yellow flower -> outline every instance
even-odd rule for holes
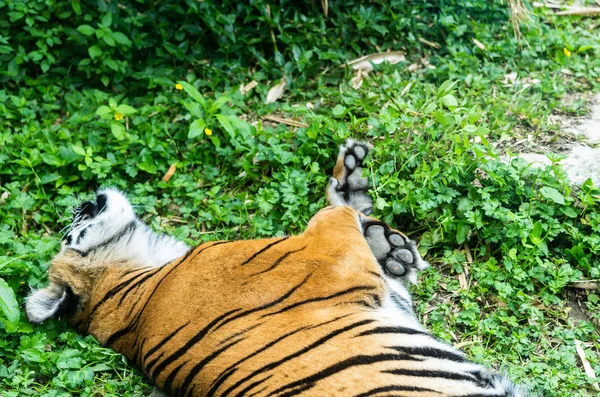
[[[569,51],[565,46],[563,50],[563,51],[566,56],[569,57],[571,56],[571,51]]]
[[[183,88],[183,87],[180,83],[176,83],[178,84],[175,84],[175,89],[180,90],[184,89]]]
[[[122,114],[118,112],[114,115],[115,120],[119,121],[123,119],[124,118],[123,114]]]
[[[211,136],[212,134],[212,130],[208,128],[205,128],[204,132],[207,136]]]

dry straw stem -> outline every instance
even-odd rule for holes
[[[302,122],[271,115],[268,115],[263,117],[263,119],[291,126],[305,128],[309,127],[309,124]]]
[[[176,164],[172,164],[169,168],[167,172],[165,174],[162,179],[162,181],[167,182],[169,181],[174,174],[176,170]]]
[[[556,15],[566,16],[568,15],[589,16],[600,15],[600,7],[591,7],[587,8],[575,8],[564,11],[556,12]]]
[[[582,343],[578,340],[575,340],[575,342],[576,350],[578,354],[584,368],[585,372],[590,378],[595,379],[596,379],[596,376],[593,369],[590,364],[586,357],[585,353],[582,347]],[[596,389],[600,391],[600,388],[597,382],[592,383]]]
[[[599,280],[582,280],[580,281],[574,281],[569,283],[568,285],[569,287],[579,289],[594,290],[598,289],[598,283],[595,282]]]
[[[525,22],[532,22],[531,16],[529,12],[523,3],[523,0],[506,0],[509,6],[510,10],[510,19],[513,29],[515,35],[518,40],[522,39],[522,35],[520,29],[520,23]]]
[[[258,86],[258,82],[255,80],[254,80],[249,83],[245,85],[241,85],[240,87],[240,91],[242,94],[246,94],[257,86]]]
[[[327,19],[328,15],[328,0],[321,0],[321,3],[324,15]]]
[[[380,64],[384,62],[388,62],[391,64],[397,64],[395,63],[406,61],[406,55],[402,52],[395,51],[393,52],[389,52],[375,53],[364,56],[353,60],[348,62],[347,65],[351,66],[355,70],[359,70],[367,73],[373,70],[373,64]]]
[[[563,15],[561,16],[569,15],[592,16],[596,15],[600,15],[600,7],[587,7],[569,6],[560,4],[550,3],[537,2],[533,2],[532,5],[537,8],[547,8],[557,10],[564,10],[555,13],[555,15]],[[599,1],[595,2],[600,5]]]

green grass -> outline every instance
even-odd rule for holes
[[[550,16],[539,9],[533,23],[522,27],[525,42],[518,43],[513,37],[505,5],[486,1],[390,2],[330,1],[328,19],[315,5],[293,2],[267,8],[267,2],[205,2],[141,4],[132,2],[48,3],[32,0],[10,3],[0,0],[0,280],[0,364],[0,388],[5,396],[144,395],[151,389],[122,357],[53,319],[33,329],[21,309],[27,291],[44,285],[49,262],[59,246],[61,229],[70,223],[70,207],[98,187],[112,185],[128,191],[142,218],[154,228],[194,244],[206,240],[250,238],[300,232],[314,213],[325,204],[324,189],[340,143],[348,137],[368,140],[376,146],[371,160],[377,215],[420,241],[422,254],[433,264],[413,291],[420,317],[431,330],[445,340],[460,345],[473,359],[501,369],[547,396],[593,396],[597,394],[575,352],[575,340],[581,340],[593,369],[600,375],[599,337],[600,305],[597,291],[575,291],[567,286],[571,280],[600,279],[600,190],[589,183],[573,190],[558,164],[539,171],[518,161],[504,165],[494,143],[515,141],[527,136],[558,140],[558,127],[548,121],[549,114],[582,115],[587,111],[584,103],[567,104],[564,96],[600,89],[600,45],[596,36],[597,20]],[[359,89],[351,88],[352,71],[343,64],[360,56],[389,49],[406,52],[407,62],[377,65]],[[277,103],[265,104],[266,93],[283,77],[288,90]],[[267,121],[265,115],[277,115],[309,124],[298,128]],[[587,318],[578,322],[569,316],[569,304],[579,300]],[[242,95],[239,86],[257,80],[256,89]],[[178,168],[168,183],[160,180],[173,163]],[[467,270],[469,289],[460,289],[459,275]],[[516,84],[505,84],[506,74],[518,73]],[[475,46],[473,38],[484,44],[485,51]],[[419,39],[439,44],[437,49]],[[181,80],[184,90],[174,88]]]

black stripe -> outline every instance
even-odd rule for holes
[[[270,379],[273,375],[272,374],[260,380],[254,382],[249,385],[237,394],[236,397],[246,397],[248,391],[257,386],[265,382]]]
[[[410,328],[395,326],[381,326],[363,332],[357,335],[357,337],[370,335],[377,334],[397,334],[418,335],[425,335],[429,336],[428,332],[417,330]]]
[[[194,337],[189,340],[181,347],[162,361],[152,370],[153,366],[158,363],[158,360],[154,360],[150,363],[145,368],[153,379],[154,379],[170,364],[182,356],[192,347],[207,335],[210,330],[223,319],[232,314],[242,309],[238,308],[223,314],[213,320],[196,334]]]
[[[308,279],[313,275],[310,273],[298,284],[290,289],[290,290],[280,297],[275,300],[254,308],[245,311],[235,315],[219,324],[212,332],[216,331],[228,323],[242,317],[246,316],[255,312],[270,308],[284,301],[288,298],[297,290],[306,283]]]
[[[138,281],[131,285],[124,291],[117,305],[118,306],[120,306],[131,291],[139,287],[146,281],[156,273],[157,272],[149,272],[149,274],[148,274],[143,277]]]
[[[422,370],[406,369],[402,368],[400,369],[384,370],[383,373],[387,373],[395,375],[410,376],[417,377],[440,378],[452,380],[463,381],[467,381],[475,383],[479,383],[477,379],[473,375],[469,374],[463,374],[445,371],[429,370]]]
[[[172,262],[168,265],[161,267],[162,270],[170,266],[172,266],[159,282],[157,284],[146,300],[143,306],[133,319],[126,327],[122,328],[109,336],[103,346],[110,346],[120,338],[128,333],[136,327],[139,320],[156,291],[162,283],[175,269],[189,258],[190,260],[202,252],[217,245],[229,243],[224,241],[213,244],[207,247],[202,248],[191,257],[191,254],[203,245],[197,247],[193,250],[190,251],[176,263]]]
[[[213,383],[206,396],[213,396],[220,386],[232,375],[237,371],[239,365],[244,362],[267,350],[283,340],[288,338],[302,331],[314,329],[319,327],[339,320],[350,315],[344,315],[316,325],[302,327],[283,335],[280,337],[272,341],[245,357],[239,360],[235,363],[231,365],[220,374]]]
[[[149,272],[152,276],[162,269],[160,268],[153,268],[151,269],[143,269],[143,271],[131,277],[114,287],[106,293],[102,299],[93,307],[88,316],[88,328],[96,314],[96,310],[103,304],[105,303],[111,298],[129,285],[140,277]],[[142,270],[141,268],[136,270]]]
[[[248,380],[251,379],[257,375],[273,369],[288,361],[300,356],[318,347],[333,338],[344,333],[352,330],[361,326],[373,323],[376,320],[368,319],[350,324],[342,328],[333,331],[322,337],[315,342],[279,360],[266,365],[254,371],[250,374],[241,379],[231,386],[223,393],[222,392],[221,397],[226,397],[235,389]]]
[[[461,354],[451,351],[443,349],[432,347],[424,347],[402,346],[387,346],[386,348],[395,350],[401,353],[441,359],[457,362],[465,362],[466,360]]]
[[[411,386],[391,385],[389,386],[379,387],[363,393],[357,395],[354,397],[368,397],[382,393],[394,391],[401,391],[422,392],[433,392],[439,394],[443,394],[434,390],[425,388]]]
[[[87,232],[87,231],[91,225],[88,225],[82,230],[77,238],[76,243],[76,245],[80,243],[81,239],[83,239],[85,236]]]
[[[295,381],[277,389],[266,396],[271,396],[288,391],[292,389],[302,388],[303,391],[311,388],[318,382],[322,380],[335,375],[345,370],[353,367],[369,365],[384,362],[393,361],[395,362],[400,360],[405,361],[422,361],[422,360],[408,355],[398,354],[392,354],[382,353],[384,354],[370,355],[358,355],[342,361],[328,367],[314,374],[299,380]],[[279,397],[282,397],[289,394],[283,394]]]
[[[242,266],[247,264],[254,259],[259,255],[264,252],[268,250],[270,248],[288,239],[288,237],[284,237],[274,242],[267,245],[263,248],[254,254],[244,262],[241,264]]]
[[[383,276],[379,273],[374,271],[369,271],[369,273],[373,275],[382,280],[384,280]]]
[[[175,378],[181,369],[184,365],[189,364],[187,363],[189,362],[185,361],[182,363],[173,370],[165,380],[161,388],[161,389],[169,395],[173,395],[173,382]]]
[[[263,318],[268,317],[277,314],[290,310],[302,305],[315,302],[319,302],[327,300],[332,299],[355,292],[360,291],[371,291],[377,287],[365,286],[360,286],[356,287],[353,287],[346,290],[335,293],[328,296],[314,298],[303,300],[287,306],[277,311],[260,316]]]
[[[265,323],[258,323],[254,325],[237,332],[227,337],[219,342],[219,345],[222,345],[228,341],[236,337],[244,334],[258,327],[263,325]]]
[[[338,303],[333,306],[337,306],[357,305],[364,307],[368,309],[375,309],[375,307],[371,303],[364,300],[353,300],[355,301],[350,301]]]
[[[374,309],[375,308],[377,308],[381,307],[381,300],[379,296],[379,295],[372,293],[366,295],[371,298],[373,301],[375,305]]]
[[[143,363],[147,361],[149,357],[165,344],[177,334],[185,327],[190,324],[190,320],[188,322],[179,327],[175,330],[165,337],[152,348],[147,352],[145,354],[142,361],[141,366],[143,366]]]
[[[273,269],[278,266],[278,265],[290,255],[304,250],[307,246],[305,246],[301,248],[296,250],[290,251],[286,253],[276,260],[273,265],[266,269],[262,271],[253,274],[248,277],[253,277],[257,275],[265,273]],[[247,281],[242,284],[243,286],[249,282]]]
[[[244,339],[239,339],[228,344],[215,351],[195,365],[189,372],[182,384],[183,388],[180,392],[181,396],[183,393],[192,382],[198,373],[208,364],[228,349],[234,346]]]
[[[399,306],[403,309],[408,310],[412,312],[412,307],[411,303],[399,294],[392,290],[390,290],[390,296],[393,301]]]

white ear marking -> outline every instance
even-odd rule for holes
[[[38,290],[32,293],[28,298],[26,304],[26,312],[28,320],[33,324],[37,324],[53,316],[58,310],[66,297],[66,291],[64,287],[50,286],[43,289]]]

